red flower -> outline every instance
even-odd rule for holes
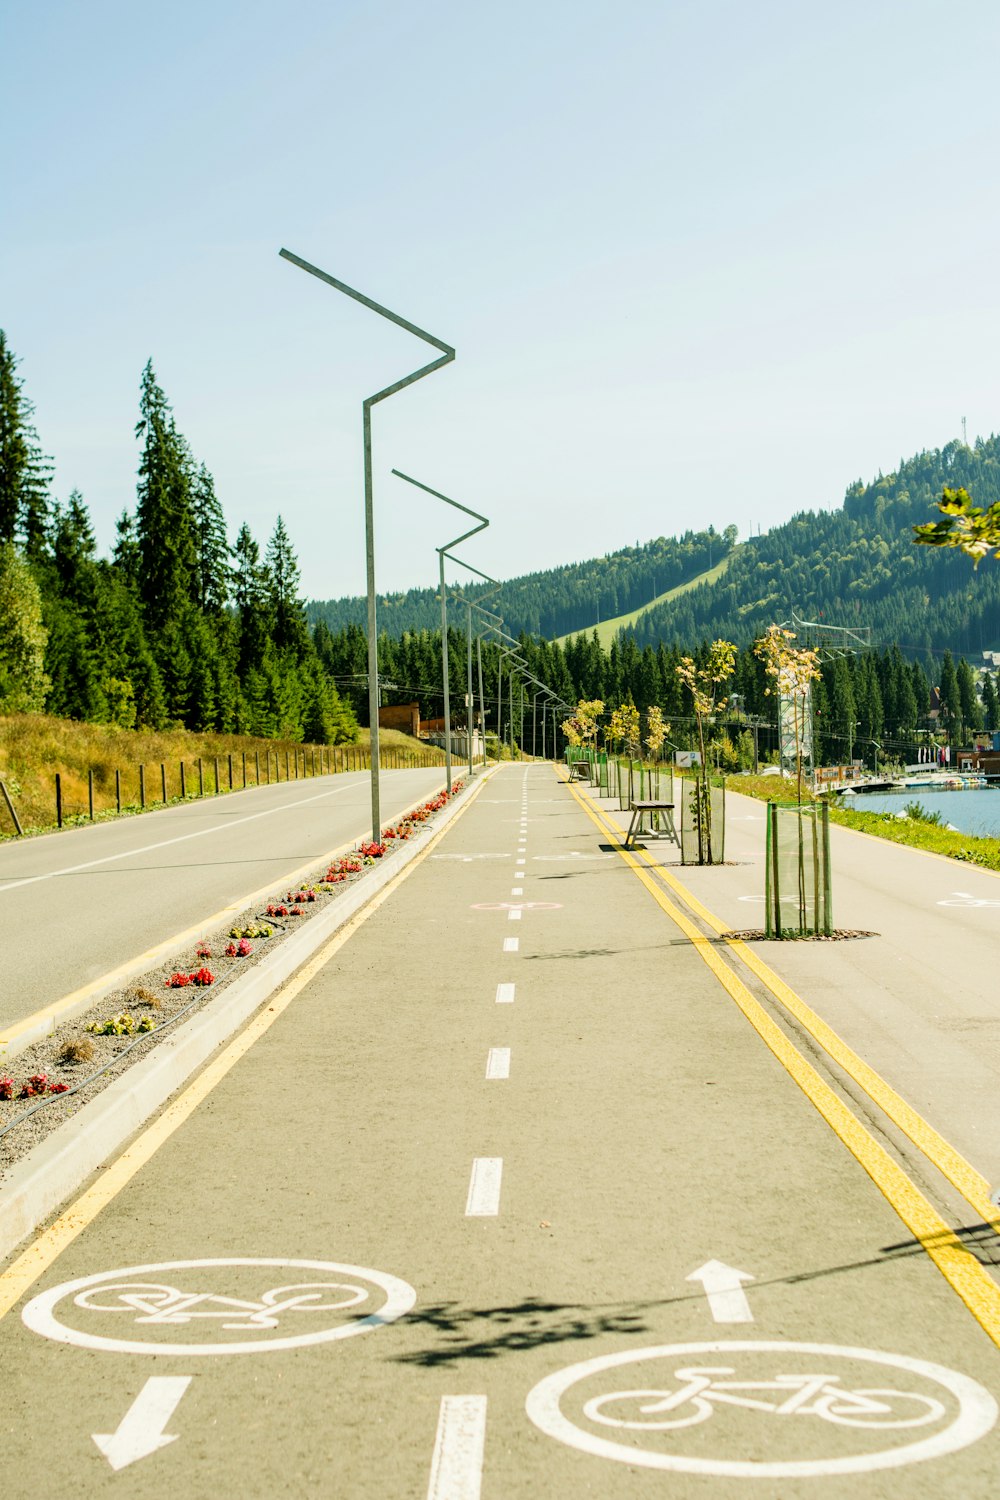
[[[15,1083],[12,1077],[7,1076],[0,1078],[0,1100],[6,1101],[14,1098]]]
[[[184,987],[191,983],[191,977],[185,973],[175,972],[165,983],[165,987],[179,988]]]
[[[199,987],[203,987],[211,985],[214,981],[214,977],[207,969],[203,967],[189,976],[190,982]]]
[[[225,956],[233,958],[237,956],[237,949],[235,943],[230,942],[225,951]]]
[[[67,1092],[69,1090],[69,1086],[65,1083],[55,1083],[50,1086],[50,1093],[55,1094],[59,1094]]]

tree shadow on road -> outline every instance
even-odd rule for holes
[[[427,1304],[406,1317],[405,1326],[426,1328],[432,1339],[426,1347],[397,1356],[395,1362],[426,1367],[452,1367],[466,1360],[495,1359],[545,1346],[588,1341],[605,1335],[634,1336],[652,1333],[651,1318],[672,1307],[704,1302],[704,1291],[691,1289],[670,1297],[594,1305],[546,1301],[535,1297],[495,1306],[466,1307],[455,1301]],[[835,1276],[883,1268],[899,1260],[923,1255],[927,1250],[946,1245],[964,1247],[981,1265],[1000,1267],[1000,1239],[991,1224],[979,1223],[944,1234],[907,1240],[879,1248],[872,1256],[855,1261],[818,1267],[753,1281],[751,1294]],[[660,1319],[654,1331],[657,1338],[670,1337]]]

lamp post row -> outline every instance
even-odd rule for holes
[[[452,346],[290,251],[282,247],[279,256],[440,351],[438,356],[403,378],[365,398],[362,403],[365,515],[369,706],[371,757],[371,802],[372,842],[381,841],[379,716],[380,700],[378,657],[371,422],[372,407],[455,360],[456,352]],[[446,556],[500,588],[500,584],[450,553],[450,549],[489,526],[487,518],[396,469],[392,473],[477,520],[478,524],[438,549],[442,615],[442,647],[447,789],[451,791],[452,771],[448,661],[447,606],[444,561]],[[467,714],[470,776],[473,770],[472,729],[472,608],[479,608],[468,599]],[[481,723],[485,732],[481,650],[477,645]],[[510,675],[512,754],[513,750],[513,670]],[[488,627],[513,642],[497,625]],[[550,689],[539,683],[539,688],[553,696]],[[498,678],[498,700],[503,701]],[[508,649],[502,656],[515,656]],[[481,646],[481,631],[477,640]]]

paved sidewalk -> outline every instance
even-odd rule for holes
[[[875,931],[877,938],[830,943],[762,942],[753,947],[780,976],[972,1162],[990,1184],[1000,1186],[1000,1002],[996,976],[1000,923],[1000,875],[831,825],[831,851],[834,922],[837,927]],[[676,846],[655,840],[646,841],[647,856],[670,867],[677,878],[729,928],[739,930],[763,927],[765,813],[759,800],[727,794],[726,867],[680,867]],[[624,829],[629,820],[614,800],[590,797],[591,804]]]
[[[550,765],[502,768],[419,864],[311,977],[227,1072],[221,1060],[201,1107],[176,1111],[177,1129],[93,1185],[107,1206],[86,1202],[66,1220],[61,1250],[45,1265],[46,1241],[0,1277],[0,1300],[18,1272],[31,1282],[0,1324],[7,1484],[77,1497],[339,1496],[369,1500],[537,1500],[537,1496],[888,1497],[992,1496],[1000,1455],[993,1396],[1000,1388],[998,1349],[805,1093],[793,1059],[780,1061],[692,942],[598,831]]]

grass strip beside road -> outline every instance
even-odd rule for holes
[[[0,1276],[0,1318],[4,1317],[44,1272],[153,1157],[158,1149],[172,1136],[255,1043],[260,1040],[325,965],[431,853],[478,796],[487,779],[484,774],[455,815],[400,872],[267,1002],[235,1039],[190,1083],[111,1165],[101,1171],[94,1183],[20,1254]]]
[[[641,860],[618,844],[616,852],[685,936],[783,1067],[865,1171],[996,1346],[1000,1349],[1000,1288],[919,1189],[777,1025],[730,966],[722,960],[714,944],[662,890],[655,877],[665,880],[720,935],[725,929],[654,861]],[[958,1174],[978,1196],[978,1183],[986,1187],[986,1205],[991,1223],[1000,1224],[1000,1217],[988,1201],[988,1188],[978,1173],[914,1111],[904,1105],[918,1131],[932,1148],[939,1142],[969,1176]],[[570,792],[601,832],[625,834],[619,824],[593,808],[571,785]],[[750,966],[777,998],[771,979],[797,1001],[803,1013],[820,1021],[760,960]],[[827,1027],[826,1032],[863,1071],[867,1066]],[[728,943],[744,961],[745,944]],[[894,1092],[879,1078],[887,1094]],[[867,1070],[873,1080],[879,1079],[873,1070]],[[913,1140],[926,1155],[925,1145]],[[854,1079],[868,1092],[860,1077]],[[980,1206],[969,1199],[978,1214]]]

